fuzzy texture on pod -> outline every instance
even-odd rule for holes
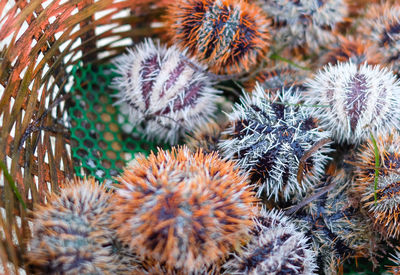
[[[336,41],[335,28],[336,24],[343,22],[348,14],[348,9],[345,0],[323,0],[325,1],[316,0],[259,0],[262,7],[267,14],[273,17],[274,21],[274,30],[273,35],[278,49],[284,46],[293,48],[300,47],[306,48],[308,47],[315,51],[322,45],[326,45]]]
[[[365,63],[360,66],[350,62],[348,63],[340,63],[334,66],[329,65],[320,70],[313,79],[309,79],[305,85],[309,87],[305,94],[307,105],[322,105],[327,107],[313,108],[313,114],[320,122],[320,126],[326,130],[331,131],[333,139],[340,143],[358,144],[363,141],[368,139],[372,132],[376,137],[384,134],[390,129],[399,127],[400,111],[400,85],[394,74],[390,70],[376,66],[370,66]]]
[[[281,212],[275,210],[267,211],[263,208],[260,213],[254,220],[256,226],[252,232],[252,238],[248,244],[242,249],[241,253],[235,254],[224,264],[225,274],[274,275],[282,274],[305,275],[315,274],[316,267],[316,254],[310,247],[308,238],[295,225],[292,221]]]
[[[318,266],[325,272],[322,274],[336,274],[339,267],[344,261],[350,257],[357,258],[369,258],[375,265],[378,237],[371,229],[372,223],[361,214],[358,202],[351,195],[351,183],[344,171],[340,169],[331,176],[325,176],[320,180],[320,184],[316,186],[316,192],[325,187],[333,183],[336,185],[331,191],[314,200],[296,214],[295,223],[303,230],[308,232],[305,234],[311,238],[314,250],[318,255]]]
[[[33,238],[30,243],[30,250],[28,254],[28,263],[32,270],[39,274],[125,274],[135,269],[136,256],[130,255],[129,266],[122,266],[128,258],[114,251],[119,251],[115,238],[115,232],[109,228],[111,221],[111,194],[106,192],[104,188],[93,180],[77,180],[73,182],[69,183],[60,191],[60,195],[51,194],[46,205],[38,207],[34,212],[33,231]]]
[[[175,4],[170,6],[168,13],[167,20],[170,26],[170,34],[173,41],[183,49],[188,48],[189,53],[196,55],[198,59],[202,60],[207,63],[211,70],[216,73],[242,73],[248,71],[264,58],[268,49],[270,40],[269,29],[270,22],[259,7],[241,0],[178,0]]]
[[[141,131],[151,140],[154,136],[159,140],[171,143],[176,143],[178,139],[184,132],[191,131],[206,123],[216,110],[215,102],[219,92],[211,87],[211,80],[202,72],[197,69],[201,66],[193,67],[196,61],[187,57],[185,51],[180,51],[174,45],[168,48],[148,39],[114,60],[116,71],[120,76],[114,78],[112,84],[119,92],[115,95],[117,99],[116,104],[120,105],[121,112],[129,114],[130,121],[134,127],[144,123],[144,126],[136,128]]]
[[[400,217],[400,177],[399,173],[400,169],[400,136],[395,130],[391,134],[377,139],[377,145],[379,153],[380,165],[377,188],[376,192],[374,187],[375,183],[375,152],[373,143],[370,139],[362,147],[358,155],[356,163],[356,173],[355,192],[361,195],[361,201],[364,207],[368,209],[370,216],[379,232],[385,237],[391,237],[398,238],[400,234],[400,229],[398,221]],[[375,194],[376,193],[377,200],[375,204]]]
[[[345,37],[341,37],[338,45],[334,47],[330,47],[330,51],[321,57],[322,61],[321,67],[329,64],[336,65],[340,62],[347,62],[349,61],[355,64],[360,65],[366,62],[371,65],[377,65],[383,62],[383,57],[377,50],[377,49],[373,43],[363,41],[361,42],[359,38],[349,39]]]
[[[121,240],[128,245],[142,257],[154,259],[162,264],[169,270],[179,269],[189,273],[206,268],[218,261],[232,249],[237,249],[241,243],[247,239],[252,225],[252,213],[256,199],[247,179],[247,175],[236,168],[233,162],[220,159],[217,154],[204,154],[201,150],[193,154],[185,147],[173,148],[171,152],[159,151],[156,155],[152,153],[147,159],[141,155],[130,165],[118,179],[121,186],[117,193],[115,205],[114,225]]]
[[[399,72],[400,66],[399,67],[400,45],[400,5],[391,3],[388,1],[385,3],[372,5],[366,10],[366,15],[359,23],[358,33],[362,34],[364,39],[372,41],[377,47],[379,51],[384,57],[384,62],[392,66],[394,71]]]
[[[185,144],[187,145],[190,150],[194,152],[201,149],[206,153],[218,152],[219,148],[218,149],[218,144],[221,139],[226,139],[226,134],[223,134],[223,132],[227,126],[227,123],[223,123],[219,124],[215,122],[211,122],[195,131],[192,136],[187,136],[185,140]]]
[[[291,89],[282,91],[274,96],[265,93],[261,86],[257,85],[254,91],[250,94],[245,94],[241,99],[241,103],[234,106],[232,113],[228,115],[230,120],[230,126],[226,132],[228,139],[221,141],[220,146],[223,155],[230,159],[236,159],[239,166],[246,171],[251,171],[252,181],[259,183],[258,196],[265,195],[269,198],[280,199],[286,201],[295,197],[299,198],[306,192],[324,171],[324,166],[330,158],[325,154],[330,151],[328,143],[310,155],[304,167],[304,181],[300,185],[296,177],[299,166],[299,162],[305,153],[321,140],[329,137],[329,133],[320,131],[315,120],[309,113],[308,108],[297,105],[301,100],[296,93],[292,94]]]

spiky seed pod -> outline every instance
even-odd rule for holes
[[[400,194],[399,190],[400,182],[400,175],[395,173],[390,173],[387,175],[383,176],[378,179],[378,189],[376,192],[377,202],[374,201],[374,193],[370,187],[368,191],[364,193],[363,203],[365,207],[369,209],[371,215],[377,229],[385,237],[399,238],[400,232],[398,220],[400,215],[400,207],[399,203],[400,199]]]
[[[174,42],[179,45],[182,49],[188,48],[190,53],[195,55],[200,59],[207,63],[212,71],[216,73],[242,73],[248,71],[264,58],[268,49],[270,40],[269,29],[270,22],[266,17],[258,6],[243,1],[229,0],[178,0],[175,4],[170,6],[167,17],[170,27],[170,34]]]
[[[45,206],[38,206],[34,213],[33,230],[33,238],[30,243],[30,250],[28,254],[28,262],[33,271],[42,274],[124,274],[119,272],[124,269],[121,265],[120,256],[114,252],[114,238],[115,232],[109,228],[111,216],[111,195],[93,180],[77,180],[66,184],[59,195],[51,194]],[[133,265],[130,270],[134,269]]]
[[[142,257],[151,258],[164,264],[168,270],[180,269],[188,273],[205,268],[218,261],[232,249],[238,248],[239,244],[248,238],[248,233],[252,223],[252,217],[253,205],[256,200],[247,180],[247,175],[236,168],[233,162],[220,159],[217,154],[204,154],[201,150],[193,154],[185,147],[173,148],[171,152],[159,151],[156,155],[152,153],[148,158],[140,155],[132,165],[126,168],[122,176],[118,178],[121,187],[117,193],[115,205],[114,226],[120,239],[127,244]]]
[[[322,67],[330,63],[332,65],[336,65],[340,62],[347,62],[349,61],[355,64],[360,65],[366,62],[371,65],[377,65],[383,63],[383,56],[379,53],[374,45],[370,42],[363,41],[361,43],[359,39],[349,39],[345,37],[341,37],[340,42],[337,46],[331,47],[329,52],[322,56]]]
[[[267,211],[263,209],[259,217],[255,218],[256,227],[253,231],[252,238],[248,244],[243,249],[242,253],[236,254],[224,264],[225,274],[275,275],[282,274],[289,274],[308,275],[315,274],[316,267],[316,254],[310,247],[309,240],[295,225],[289,218],[284,216],[283,213],[275,210]]]
[[[358,33],[363,34],[365,39],[373,41],[377,45],[380,52],[384,57],[386,63],[393,66],[394,71],[398,72],[400,68],[399,64],[400,46],[400,35],[399,31],[400,25],[400,5],[391,3],[389,1],[379,5],[371,5],[366,12],[366,15],[359,25]]]
[[[260,83],[261,86],[270,93],[274,94],[279,91],[284,87],[292,87],[293,85],[293,90],[298,90],[296,89],[304,90],[304,81],[311,75],[306,71],[302,70],[286,65],[279,64],[271,68],[267,68],[262,71],[256,76],[255,81],[250,81],[246,86],[251,90],[255,88],[256,82]]]
[[[314,118],[310,116],[308,108],[296,105],[301,101],[297,93],[291,94],[291,90],[283,90],[275,96],[267,95],[261,86],[257,85],[254,91],[250,94],[245,94],[241,99],[241,103],[234,106],[232,113],[228,115],[230,120],[230,126],[226,132],[228,139],[222,141],[220,147],[224,156],[238,160],[238,165],[246,171],[251,171],[253,183],[259,181],[258,196],[265,195],[270,198],[279,199],[287,201],[291,198],[300,197],[324,171],[324,166],[329,158],[326,153],[330,151],[328,144],[313,152],[306,162],[304,172],[304,181],[299,185],[296,175],[299,167],[299,162],[305,153],[321,140],[328,137],[329,133],[320,131]]]
[[[400,170],[400,136],[395,130],[391,134],[377,139],[377,145],[379,153],[379,162],[381,165],[378,176],[377,189],[375,190],[375,151],[372,139],[368,141],[359,152],[356,164],[356,172],[355,192],[361,195],[361,201],[363,206],[367,208],[376,227],[384,237],[393,237],[398,238],[400,233],[398,221],[400,213],[400,194],[399,190],[400,184],[400,175],[398,174]],[[375,193],[376,195],[376,203],[375,200]]]
[[[324,45],[337,41],[334,33],[336,24],[343,22],[348,14],[348,9],[345,0],[326,0],[322,1],[314,0],[298,0],[294,1],[282,0],[259,0],[265,12],[272,16],[274,20],[274,38],[278,48],[284,46],[293,48],[300,47],[304,48],[308,47],[315,51],[322,45]]]
[[[333,189],[314,200],[298,212],[294,221],[302,230],[307,231],[307,236],[311,237],[314,250],[318,253],[318,265],[325,274],[336,274],[339,267],[344,261],[350,257],[359,258],[368,258],[374,263],[376,263],[375,256],[376,256],[378,237],[371,229],[372,224],[369,220],[364,218],[360,211],[358,201],[351,196],[351,183],[343,170],[339,170],[332,176],[325,176],[321,179],[320,184],[316,185],[316,190],[334,184]]]
[[[379,169],[379,176],[385,176],[391,174],[391,173],[400,169],[400,137],[396,130],[393,129],[390,134],[383,136],[376,137],[376,141],[379,154],[379,163],[382,165]],[[375,148],[372,140],[368,139],[366,143],[362,145],[358,153],[355,164],[356,168],[355,175],[356,173],[357,188],[357,192],[369,191],[370,185],[375,181]]]
[[[225,139],[226,137],[223,132],[227,126],[227,122],[222,125],[218,124],[215,122],[211,122],[195,131],[192,136],[188,135],[185,140],[185,144],[187,145],[190,150],[194,152],[201,149],[206,153],[218,152],[219,148],[218,149],[218,144],[221,139]]]
[[[360,66],[350,62],[348,63],[340,63],[334,66],[329,65],[320,70],[314,78],[307,81],[308,90],[305,94],[306,98],[306,104],[313,105],[323,105],[327,107],[314,108],[314,114],[320,121],[320,126],[326,130],[331,131],[333,139],[341,143],[357,144],[369,138],[371,133],[378,137],[394,127],[398,128],[400,116],[400,85],[394,74],[386,68],[364,64]]]
[[[113,86],[120,91],[115,95],[118,100],[116,104],[121,105],[121,112],[128,113],[133,126],[144,124],[143,129],[139,127],[149,139],[154,138],[174,144],[185,131],[191,131],[206,123],[216,110],[215,102],[217,98],[218,91],[212,88],[210,79],[203,73],[192,67],[196,60],[188,59],[185,51],[180,51],[174,45],[168,48],[160,45],[159,40],[155,43],[148,38],[144,43],[140,44],[115,60],[116,71],[120,76],[113,79]]]

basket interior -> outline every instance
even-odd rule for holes
[[[73,68],[72,72],[74,83],[71,92],[72,105],[69,109],[69,113],[71,121],[71,148],[75,172],[78,177],[89,176],[95,177],[101,183],[108,185],[113,182],[112,178],[117,176],[122,170],[126,163],[133,159],[137,153],[141,153],[146,155],[153,151],[157,151],[157,146],[166,149],[167,145],[149,141],[145,139],[137,130],[130,125],[127,114],[121,113],[118,107],[114,104],[113,95],[118,91],[111,89],[111,81],[116,75],[113,71],[113,66],[108,64],[95,66],[90,65],[84,66],[80,64]]]

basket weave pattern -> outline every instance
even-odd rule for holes
[[[18,200],[4,175],[1,171],[0,207],[4,209],[4,214],[0,216],[0,258],[6,274],[19,274],[18,269],[27,267],[22,256],[30,237],[29,220],[34,203],[43,203],[48,192],[57,192],[60,183],[65,179],[73,177],[73,170],[70,149],[70,135],[67,114],[69,99],[67,86],[73,65],[79,62],[96,64],[105,62],[125,49],[123,42],[139,41],[145,36],[149,36],[149,27],[154,35],[160,34],[161,28],[151,28],[150,24],[160,16],[160,9],[153,5],[149,8],[138,8],[136,1],[122,1],[102,0],[95,2],[91,0],[48,1],[38,0],[13,2],[5,0],[0,0],[0,148],[0,159],[5,165],[16,185],[26,205],[26,210]]]

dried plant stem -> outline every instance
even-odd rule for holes
[[[375,139],[372,133],[371,134],[371,140],[373,144],[375,157],[375,167],[374,186],[374,199],[376,205],[377,203],[377,191],[379,174],[380,162],[379,155],[379,151],[376,140]]]
[[[295,213],[303,207],[310,203],[311,202],[317,199],[334,188],[339,182],[340,181],[333,181],[333,182],[326,186],[320,189],[319,190],[318,192],[308,197],[295,206],[291,207],[284,212],[288,215],[291,215]]]
[[[304,176],[303,173],[304,167],[308,158],[312,156],[316,151],[333,140],[329,139],[331,138],[326,138],[319,141],[307,151],[304,154],[300,160],[297,175],[297,180],[300,186],[302,185],[302,181]]]
[[[276,53],[274,53],[270,55],[270,59],[277,60],[279,60],[287,63],[293,66],[303,70],[310,71],[311,71],[311,69],[307,67],[301,66],[288,59],[285,58]]]

